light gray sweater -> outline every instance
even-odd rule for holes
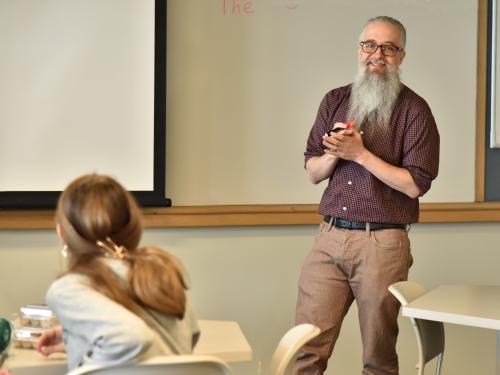
[[[200,331],[189,301],[187,302],[185,316],[181,321],[175,317],[147,310],[154,321],[153,327],[145,323],[142,319],[125,308],[97,291],[90,286],[87,277],[79,274],[67,274],[52,283],[46,295],[47,303],[63,327],[63,332],[65,347],[68,357],[68,369],[71,370],[83,364],[108,365],[114,365],[146,359],[157,355],[172,354],[190,354],[198,339]],[[104,260],[116,274],[124,278],[127,273],[127,266],[122,260],[105,258]]]

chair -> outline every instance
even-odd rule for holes
[[[271,363],[270,372],[271,375],[287,375],[291,374],[292,368],[298,356],[299,352],[306,343],[313,338],[319,335],[321,329],[311,324],[301,324],[292,328],[281,338],[273,355]]]
[[[154,357],[143,362],[116,366],[105,367],[93,365],[85,365],[70,372],[66,375],[163,375],[231,375],[230,369],[226,363],[216,357],[204,355],[172,355],[168,356],[160,356]]]
[[[410,318],[417,339],[418,351],[418,361],[417,365],[418,375],[424,375],[424,365],[437,356],[436,375],[440,375],[444,351],[444,343],[445,339],[443,322],[438,322],[415,318]],[[427,289],[417,283],[409,281],[403,281],[392,284],[388,287],[389,291],[398,299],[402,306],[405,306],[412,301],[427,292]]]

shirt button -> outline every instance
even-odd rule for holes
[[[342,210],[345,211],[347,210],[347,207],[343,206],[345,207],[342,207]]]
[[[352,181],[348,181],[347,183],[348,185],[352,185]]]

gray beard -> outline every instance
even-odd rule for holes
[[[399,72],[390,65],[386,74],[382,75],[369,72],[366,65],[362,64],[359,68],[357,75],[351,89],[350,107],[348,121],[354,121],[358,129],[368,130],[367,128],[383,131],[388,129],[394,105],[398,97],[400,90],[400,85]]]

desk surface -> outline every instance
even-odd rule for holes
[[[441,285],[422,296],[402,308],[402,315],[404,316],[444,322],[477,327],[493,329],[500,331],[500,286],[476,286],[454,285]]]
[[[240,327],[237,322],[232,321],[199,320],[201,332],[200,339],[195,348],[194,354],[213,355],[227,362],[237,362],[250,361],[252,358],[252,349],[248,343]],[[13,370],[13,375],[27,373],[28,368],[39,367],[43,367],[43,373],[52,374],[64,374],[66,371],[66,359],[64,354],[56,354],[49,357],[45,357],[33,350],[13,348],[4,366]]]
[[[201,331],[200,339],[194,350],[194,354],[212,355],[218,357],[227,362],[243,362],[252,360],[252,349],[246,339],[239,325],[236,321],[199,320],[199,324]]]

